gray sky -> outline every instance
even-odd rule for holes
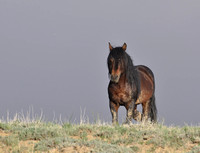
[[[26,112],[31,105],[34,109],[35,113],[39,113],[42,108],[46,119],[52,120],[55,112],[57,117],[61,114],[63,119],[71,118],[79,120],[80,108],[86,108],[86,113],[92,121],[99,114],[100,118],[105,121],[111,121],[111,116],[108,105],[107,85],[109,81],[106,60],[109,52],[108,47],[108,41],[114,46],[118,46],[126,42],[128,46],[127,51],[132,58],[135,65],[142,64],[151,68],[154,73],[156,80],[156,95],[159,118],[164,120],[166,124],[182,125],[185,124],[199,124],[200,108],[199,96],[200,76],[199,68],[200,62],[199,58],[200,54],[200,0],[194,0],[143,1],[129,0],[125,1],[105,0],[98,1],[86,0],[82,1],[48,0],[0,0],[0,115],[5,117],[8,109],[11,115],[22,110]],[[121,121],[125,116],[125,108],[120,107],[119,118]]]

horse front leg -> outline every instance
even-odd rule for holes
[[[133,119],[139,122],[142,120],[142,115],[137,109],[137,105],[135,105],[133,113]]]
[[[134,107],[134,101],[132,101],[130,102],[125,105],[127,112],[126,122],[124,123],[128,124],[131,124],[132,122],[133,113]]]
[[[115,102],[110,101],[110,109],[112,117],[112,124],[114,125],[118,124],[118,112],[119,104],[113,103]]]

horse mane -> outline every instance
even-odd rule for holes
[[[124,71],[126,79],[126,80],[131,87],[133,91],[134,88],[136,88],[136,95],[133,95],[135,99],[135,100],[139,97],[140,91],[140,81],[138,72],[135,67],[131,58],[122,48],[123,47],[115,47],[117,48],[113,48],[113,49],[110,53],[108,57],[108,59],[111,57],[113,57],[115,60],[121,58],[123,62],[125,71]]]
[[[131,86],[133,90],[135,86],[136,88],[136,93],[135,97],[136,96],[135,98],[138,98],[140,93],[140,81],[138,71],[136,69],[130,56],[124,51],[125,55],[125,61],[127,60],[127,62],[125,62],[125,74],[127,80],[130,85],[131,85]]]

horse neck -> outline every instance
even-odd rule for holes
[[[124,73],[121,74],[118,84],[119,82],[119,85],[125,85],[127,82],[126,74]]]

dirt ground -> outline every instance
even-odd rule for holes
[[[4,144],[0,144],[0,152],[3,153],[9,153],[13,151],[13,149],[18,150],[18,149],[23,150],[23,153],[27,153],[34,152],[34,145],[39,141],[29,140],[27,141],[20,141],[17,147],[13,148]],[[49,150],[49,153],[85,153],[92,152],[92,148],[91,148],[84,146],[69,146],[71,147],[62,148],[61,150],[57,148],[56,148]],[[170,152],[176,153],[180,153],[187,152],[191,151],[194,146],[198,146],[198,144],[185,144],[185,145],[187,149],[179,148],[176,150],[173,148],[164,148],[158,147],[160,148],[156,148],[151,152],[159,153],[163,152],[167,152],[172,153]],[[141,150],[137,152],[143,153],[150,152],[151,148],[153,147],[152,145],[148,145],[134,144],[136,146]],[[7,133],[1,130],[0,131],[0,137],[5,137],[11,135],[11,133]],[[96,139],[90,134],[87,135],[88,141],[90,141]],[[71,137],[74,139],[81,139],[78,137]]]

